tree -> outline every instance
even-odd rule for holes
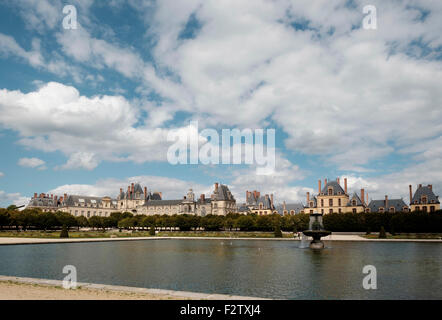
[[[252,229],[254,225],[254,220],[252,216],[253,215],[242,215],[236,220],[235,225],[238,229],[239,227],[241,231],[246,231]]]
[[[283,236],[280,228],[280,224],[278,223],[275,224],[274,232],[274,236],[277,238],[282,238],[282,236]]]
[[[78,231],[81,227],[85,227],[89,226],[87,218],[83,216],[80,216],[76,217],[76,226],[78,227]]]
[[[3,227],[8,226],[9,226],[10,222],[10,215],[7,209],[3,208],[0,208],[0,229],[3,229]]]
[[[149,235],[154,236],[155,236],[155,227],[153,226],[151,226],[149,230]]]
[[[68,229],[66,225],[63,225],[62,228],[62,230],[60,234],[60,238],[69,238]]]
[[[385,230],[383,226],[381,226],[379,234],[379,238],[381,239],[385,239],[386,238],[386,234]]]

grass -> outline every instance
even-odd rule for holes
[[[159,237],[218,237],[241,238],[274,238],[274,232],[268,232],[224,231],[159,231],[156,236]],[[123,232],[95,231],[77,231],[71,230],[69,233],[69,238],[90,238],[133,237],[150,237],[149,232],[147,231]],[[0,232],[0,237],[34,238],[60,238],[60,231],[26,231],[4,230]],[[293,233],[283,233],[283,238],[293,238]]]
[[[442,239],[442,234],[440,233],[398,233],[394,235],[389,234],[388,232],[387,235],[386,239],[435,239],[439,240]],[[376,234],[362,235],[362,237],[369,239],[377,239],[379,238],[377,232]]]

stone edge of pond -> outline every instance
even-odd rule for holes
[[[148,240],[241,240],[288,241],[301,241],[300,239],[288,238],[242,238],[238,237],[234,238],[226,237],[132,237],[110,238],[70,238],[66,239],[48,238],[30,238],[8,237],[0,237],[0,245],[13,245],[36,244],[72,243],[91,242],[127,241]],[[436,239],[369,239],[354,235],[332,235],[332,239],[326,238],[322,240],[327,241],[374,242],[419,242],[442,243],[442,240]]]
[[[255,297],[241,296],[222,294],[215,294],[172,290],[147,288],[100,284],[78,282],[77,284],[78,290],[86,289],[100,291],[120,292],[166,296],[170,296],[182,299],[201,300],[271,300],[271,299]],[[0,282],[9,282],[22,284],[37,285],[52,287],[63,287],[63,280],[53,280],[49,279],[33,278],[9,276],[0,275]]]

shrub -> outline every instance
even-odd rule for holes
[[[62,230],[60,234],[60,238],[69,238],[68,230],[66,225],[63,225]]]
[[[282,238],[283,235],[282,234],[279,224],[277,224],[275,225],[274,234],[275,238]]]
[[[149,235],[154,236],[155,236],[155,227],[153,226],[151,226],[149,230]]]

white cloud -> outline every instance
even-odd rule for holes
[[[6,193],[5,191],[1,190],[0,191],[0,204],[2,207],[6,207],[12,204],[17,206],[26,205],[28,204],[29,200],[29,198],[23,196],[19,193]]]
[[[42,160],[38,158],[32,157],[34,158],[20,158],[18,162],[18,165],[25,167],[35,168],[40,167],[38,168],[43,168],[45,169],[47,167],[44,167],[45,161]]]

